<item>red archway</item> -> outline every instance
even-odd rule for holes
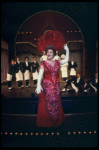
[[[40,36],[45,32],[49,30],[57,30],[63,33],[64,36],[68,44],[70,51],[70,57],[72,57],[72,55],[77,62],[78,64],[78,70],[84,77],[85,75],[85,48],[83,35],[79,27],[74,20],[73,20],[68,16],[62,13],[56,11],[46,10],[48,11],[39,12],[31,16],[24,21],[17,32],[15,39],[15,45],[14,43],[15,53],[15,57],[18,55],[23,55],[24,53],[24,56],[28,54],[29,55],[31,55],[30,60],[32,56],[32,55],[36,55],[40,56],[42,55],[38,52],[37,45],[37,41]],[[60,56],[65,51],[63,50],[62,49],[59,53]],[[22,58],[23,60],[23,57]]]

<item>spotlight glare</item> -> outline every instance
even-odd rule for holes
[[[33,133],[30,134],[33,135]]]
[[[40,134],[43,135],[43,133]]]

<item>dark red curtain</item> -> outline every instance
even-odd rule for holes
[[[7,75],[9,67],[9,61],[8,57],[9,57],[8,51],[4,50],[1,52],[1,83],[6,82]]]

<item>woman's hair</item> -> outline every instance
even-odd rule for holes
[[[53,50],[54,56],[56,55],[56,51],[53,45],[48,45],[46,48],[46,53],[47,55],[47,51],[50,49]]]

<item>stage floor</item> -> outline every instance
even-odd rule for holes
[[[98,93],[81,93],[79,92],[77,93],[61,92],[61,98],[64,111],[65,115],[65,119],[63,123],[64,124],[62,124],[56,128],[50,127],[52,128],[46,128],[38,127],[36,126],[37,114],[38,99],[39,95],[37,95],[35,92],[35,88],[33,85],[33,80],[30,80],[30,85],[32,85],[28,88],[24,87],[20,91],[18,88],[17,83],[16,81],[12,81],[12,85],[13,89],[12,90],[8,90],[8,88],[7,84],[3,85],[1,85],[1,93],[3,97],[1,100],[1,146],[4,147],[97,147],[98,145],[98,107],[97,105],[98,101],[97,97]],[[63,83],[60,83],[61,87],[60,87],[62,91],[63,88]],[[35,94],[35,98],[32,98],[32,93],[35,93]],[[23,80],[24,86],[25,86],[25,82]]]
[[[21,88],[19,91],[18,87],[18,83],[16,81],[12,81],[12,89],[10,90],[8,90],[8,86],[6,82],[6,84],[2,84],[1,87],[1,94],[2,94],[4,98],[31,98],[33,93],[35,96],[35,97],[39,97],[38,93],[37,95],[35,91],[36,87],[34,87],[33,81],[34,80],[30,79],[30,87],[28,88],[26,88],[25,81],[23,81],[24,88]],[[64,89],[64,84],[65,83],[61,82],[60,83],[61,97],[69,97],[73,96],[71,97],[78,96],[76,97],[80,96],[84,96],[86,94],[88,95],[86,96],[97,95],[97,93],[86,93],[80,92],[76,93],[62,92],[63,87]]]
[[[37,115],[2,115],[1,122],[1,143],[2,147],[97,147],[98,145],[98,122],[97,118],[98,116],[97,112],[88,113],[70,114],[65,114],[65,118],[64,123],[57,127],[58,128],[50,127],[52,128],[47,128],[37,127],[36,125],[36,121]]]

